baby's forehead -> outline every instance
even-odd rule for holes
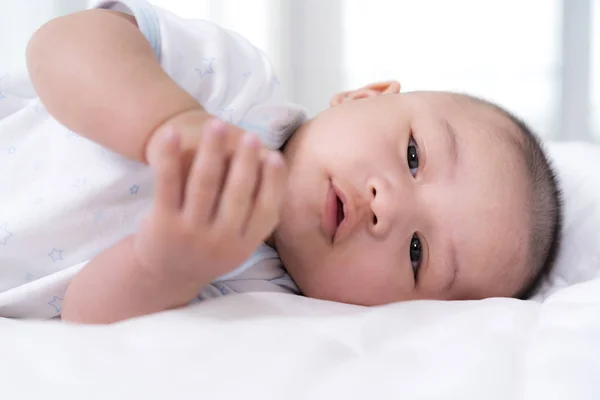
[[[522,145],[522,139],[523,133],[507,113],[500,107],[486,100],[475,97],[470,95],[447,92],[439,92],[437,96],[433,96],[430,100],[436,113],[439,113],[440,117],[447,120],[454,125],[457,130],[464,131],[465,135],[472,133],[479,136],[488,134],[491,141],[490,148],[499,141],[509,145],[509,150],[518,155]]]
[[[486,120],[486,122],[509,123],[510,119],[506,113],[498,106],[491,102],[471,95],[451,92],[430,92],[430,94],[423,97],[425,101],[430,103],[434,108],[442,112],[448,112],[455,114],[467,115],[479,119]]]

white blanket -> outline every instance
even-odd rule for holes
[[[0,319],[0,399],[244,399],[367,399],[376,398],[421,399],[600,399],[600,279],[593,280],[600,268],[600,148],[579,144],[560,144],[550,147],[564,188],[566,205],[565,236],[558,265],[534,301],[498,299],[470,302],[409,302],[377,308],[363,308],[279,294],[248,294],[211,300],[188,309],[169,312],[102,327],[68,326],[57,321],[29,322]]]

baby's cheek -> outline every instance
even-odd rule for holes
[[[317,270],[311,281],[311,288],[317,298],[367,306],[385,304],[396,301],[401,294],[410,284],[398,273],[398,269],[393,267],[387,258],[364,255],[328,263]]]

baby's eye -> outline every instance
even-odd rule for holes
[[[414,276],[415,282],[418,280],[419,270],[421,265],[422,253],[421,241],[420,240],[416,233],[414,233],[412,239],[411,238],[409,253]]]
[[[411,136],[408,144],[407,151],[407,160],[408,166],[412,175],[416,177],[419,167],[418,147],[415,141]]]

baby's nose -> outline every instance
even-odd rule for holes
[[[384,181],[373,179],[368,183],[370,213],[369,230],[375,237],[384,238],[388,235],[392,227],[396,222],[395,201],[392,191]]]

